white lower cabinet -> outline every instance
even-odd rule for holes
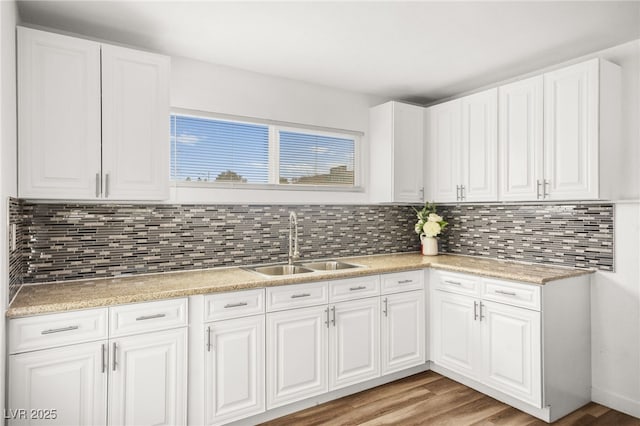
[[[120,338],[111,342],[109,398],[109,425],[176,425],[185,424],[186,404],[186,345],[187,335],[185,327],[172,330],[162,331]]]
[[[437,364],[476,380],[540,408],[541,404],[541,367],[540,312],[493,302],[462,295],[436,290],[433,295],[433,323],[432,332],[433,346],[433,360]]]
[[[380,297],[370,298],[339,303],[330,306],[331,314],[331,325],[329,329],[329,389],[334,390],[380,376],[379,348],[380,336]]]
[[[382,296],[382,306],[383,317],[381,323],[381,342],[382,364],[381,371],[383,375],[425,363],[425,325],[424,302],[424,292],[420,290]]]
[[[477,377],[480,367],[480,354],[477,349],[480,345],[480,335],[477,330],[477,309],[478,301],[472,297],[440,291],[434,291],[432,299],[432,355],[435,362],[450,369],[458,372],[468,377]]]
[[[207,425],[217,425],[262,413],[265,409],[265,353],[264,349],[265,323],[265,315],[257,315],[248,317],[208,323],[206,331],[208,335],[205,359],[205,412]]]
[[[541,384],[542,380],[541,369],[541,321],[539,312],[488,301],[482,301],[482,352],[484,380],[488,385],[539,407],[541,406]]]
[[[121,316],[121,330],[137,329],[137,334],[128,335],[117,331],[109,334],[106,320],[107,309],[94,309],[14,319],[10,321],[9,372],[8,400],[11,425],[57,424],[62,425],[116,425],[120,426],[167,425],[177,426],[186,424],[187,354],[187,339],[186,316],[180,321],[172,319],[167,323],[171,306],[181,313],[187,310],[185,298],[164,302],[154,302],[108,308],[112,318],[125,311],[132,315]],[[36,335],[48,346],[36,346]],[[38,350],[26,351],[27,347],[38,347]],[[91,335],[94,341],[84,343]]]
[[[107,420],[107,375],[104,370],[103,356],[107,341],[80,344],[13,355],[9,356],[9,387],[8,392],[9,406],[4,415],[10,417],[9,425],[105,425]]]
[[[327,305],[316,306],[266,314],[267,394],[267,408],[270,409],[323,393],[328,392],[328,334],[329,310]]]

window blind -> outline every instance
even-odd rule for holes
[[[343,185],[354,186],[355,139],[328,136],[309,133],[289,131],[279,131],[279,183],[284,184],[315,185]]]
[[[171,178],[176,181],[209,182],[261,183],[269,183],[269,127],[265,125],[204,118],[173,114],[171,118],[172,151],[171,160]]]

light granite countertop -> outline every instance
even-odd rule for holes
[[[268,277],[236,267],[130,276],[116,278],[60,282],[23,286],[7,310],[6,317],[11,318],[79,309],[90,308],[212,293],[345,278],[384,273],[431,268],[542,285],[551,281],[592,273],[592,270],[569,268],[457,255],[423,256],[416,252],[410,253],[343,258],[339,260],[363,266],[358,268],[336,271],[316,272],[291,276]]]

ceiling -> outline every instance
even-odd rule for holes
[[[640,1],[454,2],[362,2],[308,2],[120,1],[27,1],[17,2],[22,21],[160,52],[287,78],[389,98],[423,102],[444,98],[612,46],[640,37]]]

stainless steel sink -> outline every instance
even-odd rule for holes
[[[258,267],[246,268],[250,270],[264,275],[271,276],[278,276],[300,274],[315,272],[313,270],[302,266],[296,265],[291,265],[285,264],[283,265],[275,265]]]
[[[348,269],[357,268],[361,267],[361,266],[343,262],[332,260],[327,261],[306,263],[304,263],[303,266],[312,270],[321,271],[341,270]]]

